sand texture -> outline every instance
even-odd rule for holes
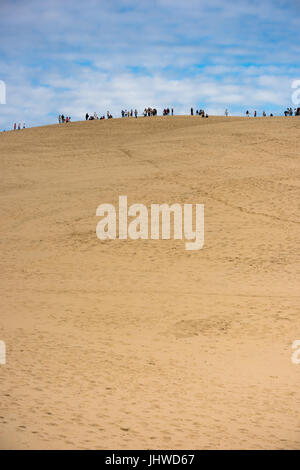
[[[291,363],[292,342],[300,338],[299,310],[300,304],[299,274],[300,118],[203,118],[182,116],[82,122],[0,133],[1,202],[0,339],[6,342],[8,364],[0,366],[0,448],[9,449],[186,449],[300,449],[300,366]],[[205,244],[201,251],[186,251],[182,240],[98,240],[96,236],[96,209],[100,203],[118,204],[118,195],[127,195],[129,203],[205,204]]]

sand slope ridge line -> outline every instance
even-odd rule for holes
[[[228,202],[228,201],[212,196],[209,192],[201,191],[201,194],[203,194],[209,198],[215,201],[225,205],[233,209],[241,211],[241,212],[249,214],[249,215],[260,216],[272,219],[281,222],[286,222],[296,224],[300,224],[300,221],[290,220],[292,219],[287,219],[270,214],[260,212],[252,211],[251,210],[241,206],[237,206]]]

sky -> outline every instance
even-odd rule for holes
[[[4,102],[3,91],[5,87],[6,104],[0,104],[0,130],[12,129],[14,122],[25,122],[27,127],[55,123],[59,114],[71,116],[73,121],[83,119],[86,112],[101,115],[109,111],[116,117],[120,116],[121,109],[137,109],[141,113],[145,107],[156,107],[160,114],[165,107],[174,108],[175,114],[188,114],[191,107],[204,109],[210,114],[224,114],[226,107],[231,115],[245,115],[245,110],[281,114],[289,106],[296,107],[292,85],[295,80],[300,80],[300,0],[75,0],[0,0],[0,103]]]

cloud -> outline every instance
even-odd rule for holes
[[[173,106],[177,112],[188,112],[191,106],[220,111],[226,106],[234,113],[244,113],[245,108],[269,109],[276,112],[291,104],[291,81],[300,78],[300,69],[296,59],[299,54],[299,4],[291,0],[236,0],[234,4],[223,0],[179,0],[114,0],[114,2],[87,0],[83,4],[78,0],[42,2],[35,0],[0,0],[0,79],[5,81],[7,89],[7,105],[0,105],[0,128],[12,127],[14,121],[24,120],[29,125],[37,125],[55,121],[60,111],[77,119],[82,118],[86,111],[104,113],[108,110],[118,115],[122,108],[137,108],[141,111],[146,106],[156,106],[159,110],[166,106]]]

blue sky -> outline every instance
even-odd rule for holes
[[[14,122],[25,122],[29,126],[56,122],[59,113],[72,116],[73,120],[82,119],[86,112],[104,114],[109,110],[117,117],[122,109],[136,108],[141,112],[145,106],[157,107],[160,112],[166,106],[173,107],[178,114],[188,113],[191,106],[206,109],[209,114],[223,114],[226,107],[231,114],[244,114],[247,108],[251,111],[281,113],[288,106],[293,106],[291,82],[300,78],[299,58],[300,54],[300,0],[294,0],[124,0],[25,0],[0,0],[0,79],[6,83],[6,104],[0,104],[0,130],[12,128]]]

